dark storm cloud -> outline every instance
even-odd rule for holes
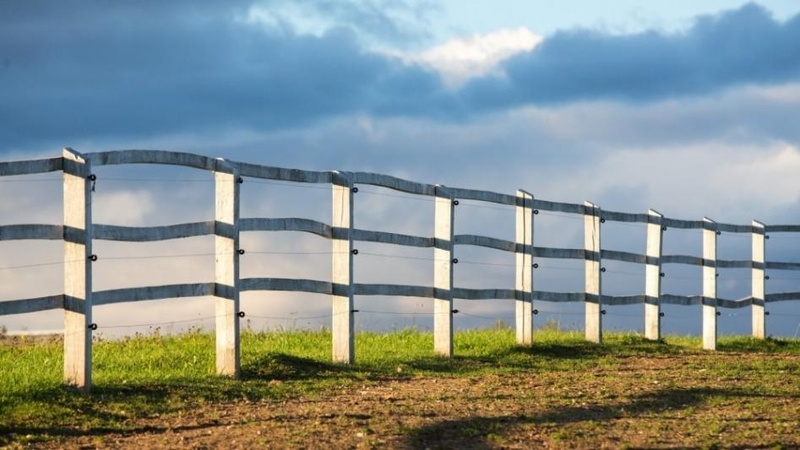
[[[800,14],[785,23],[776,22],[767,10],[754,4],[748,4],[739,9],[712,16],[699,17],[691,28],[680,34],[649,32],[633,35],[615,36],[588,30],[560,32],[548,38],[531,52],[513,57],[504,64],[507,78],[489,77],[475,81],[465,88],[464,94],[474,106],[501,108],[527,103],[548,104],[585,100],[612,99],[640,102],[682,96],[707,94],[740,84],[764,84],[797,79],[800,74]]]
[[[363,51],[351,31],[337,28],[320,37],[295,34],[289,30],[245,23],[235,18],[245,16],[247,4],[212,2],[86,2],[72,3],[18,2],[3,2],[0,26],[0,110],[2,146],[22,145],[26,141],[52,137],[65,141],[85,136],[142,135],[196,130],[233,125],[268,129],[296,125],[337,114],[378,110],[388,114],[418,114],[421,102],[430,107],[445,96],[437,75],[419,68],[404,66],[399,60]]]
[[[446,88],[437,74],[420,66],[405,64],[393,57],[364,50],[357,25],[336,27],[322,36],[302,35],[280,21],[271,26],[244,22],[252,2],[180,1],[50,2],[33,0],[24,2],[0,1],[0,149],[25,149],[89,139],[119,139],[241,128],[268,130],[298,126],[343,114],[367,114],[386,117],[415,117],[454,120],[481,117],[481,112],[531,104],[551,104],[611,98],[639,102],[682,96],[705,94],[743,83],[763,84],[797,79],[800,69],[800,15],[782,24],[772,19],[767,11],[753,4],[714,17],[702,17],[684,34],[647,33],[617,37],[583,29],[552,35],[533,51],[515,57],[505,63],[506,77],[486,76],[455,92]],[[404,10],[400,0],[366,1],[343,8],[335,2],[305,0],[303,8],[317,7],[343,24],[348,20],[368,30],[386,29],[389,37],[401,35],[403,27],[386,25],[396,14],[381,13],[383,7],[408,15],[421,14],[420,1]],[[286,3],[277,0],[262,3],[267,7]]]

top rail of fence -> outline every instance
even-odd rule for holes
[[[234,167],[240,176],[281,181],[307,183],[333,183],[335,172],[348,177],[353,184],[362,184],[391,189],[405,193],[426,196],[435,196],[438,188],[447,189],[454,199],[479,201],[511,206],[528,206],[538,210],[576,214],[590,214],[588,205],[535,199],[530,201],[514,195],[491,191],[444,186],[413,181],[389,175],[367,172],[312,171],[277,167],[210,157],[194,153],[157,150],[126,149],[87,153],[83,155],[93,166],[140,164],[172,165],[208,171],[230,172]],[[800,232],[800,225],[790,224],[767,225],[763,228],[746,225],[658,217],[643,213],[628,213],[600,209],[599,216],[606,221],[632,223],[659,223],[663,226],[681,229],[710,229],[715,231],[737,233]],[[0,177],[55,172],[63,169],[63,157],[41,159],[0,162]]]

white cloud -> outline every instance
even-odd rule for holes
[[[417,42],[427,39],[430,35],[430,15],[439,9],[435,5],[425,0],[418,1],[382,2],[379,6],[368,0],[358,1],[276,0],[251,4],[247,9],[236,16],[237,21],[250,25],[259,25],[269,29],[278,29],[289,30],[301,34],[320,36],[334,29],[348,29],[361,39],[366,47],[373,47],[384,44],[405,46],[410,42]]]
[[[758,87],[752,87],[750,90],[752,96],[759,96],[765,100],[782,105],[789,105],[795,107],[800,104],[800,83],[790,83],[781,85]]]
[[[156,209],[153,199],[153,192],[141,189],[127,191],[101,192],[100,195],[96,195],[93,204],[93,219],[96,223],[125,225],[128,226],[141,226],[147,217],[155,213]]]
[[[269,29],[274,29],[289,28],[297,33],[317,36],[321,36],[333,26],[330,20],[326,20],[321,16],[312,14],[304,13],[302,6],[289,2],[285,2],[278,5],[270,5],[268,6],[257,4],[250,5],[245,14],[240,15],[237,19],[241,22],[250,25],[259,25]]]
[[[719,221],[746,224],[752,219],[768,220],[779,215],[781,210],[797,202],[800,195],[800,181],[794,176],[800,169],[800,149],[787,143],[778,143],[757,147],[749,145],[734,146],[718,142],[704,142],[691,145],[673,146],[644,150],[627,149],[612,153],[600,160],[596,165],[586,166],[575,172],[574,178],[585,180],[581,183],[563,183],[575,196],[592,197],[604,197],[605,203],[600,207],[631,212],[644,212],[644,207],[653,207],[671,218],[696,219],[707,216]],[[641,211],[633,210],[626,192],[639,197]]]
[[[462,85],[471,79],[493,73],[499,73],[498,64],[502,61],[517,53],[530,51],[542,42],[543,38],[535,34],[527,28],[522,27],[513,29],[501,29],[485,34],[477,34],[464,38],[453,38],[442,44],[418,53],[408,53],[399,55],[407,61],[419,63],[432,68],[439,72],[448,86],[457,87]]]

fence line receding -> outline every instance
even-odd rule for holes
[[[332,356],[336,362],[354,363],[354,296],[381,295],[433,298],[434,352],[447,357],[453,354],[453,299],[471,300],[514,299],[517,343],[531,344],[536,302],[585,302],[585,339],[602,343],[603,305],[644,304],[644,328],[646,339],[660,340],[663,304],[702,305],[703,348],[716,349],[718,308],[740,308],[752,306],[752,336],[765,338],[765,304],[800,299],[800,292],[765,293],[765,269],[800,270],[800,263],[765,260],[765,239],[770,232],[799,233],[800,225],[766,225],[755,220],[749,225],[717,223],[710,219],[682,220],[665,217],[653,210],[641,214],[607,211],[590,202],[579,204],[544,201],[521,189],[515,195],[414,182],[387,175],[363,172],[309,171],[265,166],[186,153],[152,150],[124,150],[82,154],[65,148],[61,157],[38,160],[0,162],[0,177],[58,172],[63,174],[63,224],[0,225],[0,240],[63,240],[64,292],[46,297],[0,301],[0,316],[58,309],[64,310],[64,381],[87,391],[91,385],[92,332],[98,327],[92,320],[93,306],[183,297],[215,296],[216,308],[216,373],[237,377],[240,371],[240,293],[246,291],[295,291],[330,295],[331,301]],[[215,220],[150,227],[130,227],[92,223],[93,167],[132,164],[178,165],[214,173]],[[215,238],[215,279],[194,283],[92,291],[93,240],[148,242],[209,235]],[[331,241],[332,271],[330,280],[271,278],[240,278],[241,232],[291,231],[310,233]],[[331,223],[301,218],[240,218],[240,191],[245,178],[331,185],[332,197]],[[369,185],[433,199],[434,211],[433,234],[426,237],[353,228],[354,197],[359,185]],[[434,265],[431,286],[354,283],[355,241],[432,249]],[[465,288],[454,286],[454,247],[467,245],[493,249],[515,254],[515,284],[513,288]],[[453,234],[458,200],[469,200],[515,207],[515,241],[473,234]],[[582,216],[584,223],[584,248],[534,247],[535,219],[540,210]],[[584,291],[555,292],[536,290],[534,273],[540,259],[584,260]],[[603,294],[602,282],[605,260],[645,265],[645,291],[640,294],[616,296]],[[606,249],[601,246],[601,230],[606,221],[646,224],[644,254]],[[702,292],[691,297],[660,292],[664,263],[700,266],[703,275]],[[662,254],[663,235],[668,228],[702,230],[702,257]],[[717,268],[742,268],[752,270],[751,295],[737,300],[717,297]],[[723,232],[750,235],[752,243],[751,260],[717,259],[717,236]]]

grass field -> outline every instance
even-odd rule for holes
[[[533,347],[517,347],[511,330],[481,330],[460,332],[455,335],[456,358],[447,359],[432,356],[432,334],[405,330],[387,334],[358,333],[355,366],[330,364],[330,334],[323,332],[245,333],[242,338],[242,379],[236,380],[213,376],[214,336],[198,332],[175,336],[150,335],[119,341],[97,342],[94,347],[94,389],[88,397],[61,386],[62,352],[61,342],[29,342],[20,338],[0,340],[0,445],[13,447],[74,448],[84,447],[247,448],[257,447],[515,448],[547,447],[558,448],[800,448],[800,341],[721,338],[718,352],[703,352],[698,338],[669,337],[659,344],[628,334],[607,335],[603,346],[585,343],[579,334],[538,331]]]

